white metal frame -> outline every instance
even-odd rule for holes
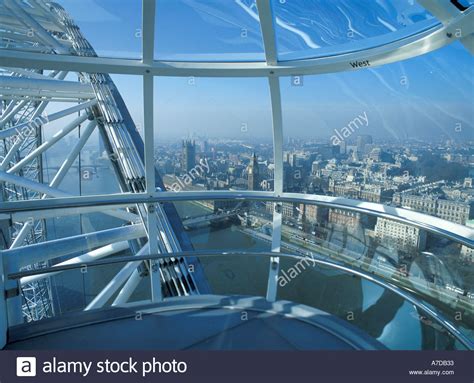
[[[9,68],[15,76],[0,84],[0,93],[10,99],[26,95],[32,100],[48,100],[92,99],[81,104],[49,116],[48,122],[94,106],[97,102],[90,86],[63,81],[68,72],[109,73],[139,75],[143,76],[146,191],[141,195],[123,193],[117,196],[71,196],[57,189],[65,173],[79,153],[93,129],[92,122],[82,133],[81,139],[49,186],[13,175],[18,171],[85,120],[79,117],[50,143],[45,143],[19,162],[9,167],[9,163],[19,144],[10,151],[0,166],[0,180],[31,189],[44,196],[49,195],[57,198],[21,202],[21,207],[15,202],[2,203],[0,217],[25,222],[24,208],[37,219],[47,216],[62,205],[77,206],[76,211],[100,211],[137,223],[138,216],[112,206],[121,202],[120,208],[135,203],[145,203],[147,207],[145,229],[149,244],[141,250],[152,254],[179,250],[172,235],[162,244],[158,243],[160,219],[164,215],[157,201],[220,198],[225,194],[234,198],[274,199],[275,204],[286,199],[325,204],[335,204],[356,210],[385,215],[436,231],[437,218],[424,216],[420,214],[373,204],[321,196],[302,196],[283,193],[283,129],[279,78],[283,76],[317,74],[357,70],[350,64],[356,61],[368,61],[371,67],[387,64],[428,53],[459,40],[472,52],[474,25],[474,6],[461,14],[447,1],[418,0],[438,17],[442,23],[415,33],[408,34],[392,33],[373,39],[374,45],[368,48],[313,59],[278,61],[274,25],[270,0],[257,0],[266,62],[166,62],[154,60],[155,0],[143,0],[142,12],[143,30],[142,38],[143,50],[142,60],[70,56],[71,43],[57,40],[44,26],[56,32],[61,31],[61,26],[48,16],[49,11],[40,0],[31,2],[36,8],[26,10],[19,0],[5,0],[7,10],[37,30],[38,34],[33,39],[18,38],[18,44],[25,50],[1,49],[0,67]],[[256,192],[242,193],[206,193],[204,197],[200,193],[182,192],[179,197],[171,193],[155,191],[153,98],[153,76],[239,77],[267,77],[271,96],[275,171],[275,187],[273,193]],[[135,267],[131,273],[121,271],[127,278],[104,290],[101,296],[109,297],[109,292],[125,283],[116,300],[115,304],[125,302],[139,281]],[[446,234],[470,244],[474,237],[473,230],[443,221]],[[279,257],[272,257],[266,298],[272,302],[276,297]],[[281,212],[275,207],[273,221],[272,252],[279,252],[281,237]],[[159,265],[150,262],[151,286],[154,300],[161,300],[160,275]],[[8,105],[0,125],[7,123],[10,117],[27,106],[26,99]],[[0,131],[0,139],[7,139],[29,124],[31,119]],[[12,32],[24,31],[26,26],[1,16]],[[49,78],[39,73],[18,68],[55,70],[53,77]],[[35,118],[41,114],[48,102],[43,102],[36,110]],[[23,236],[30,227],[29,222],[24,224]],[[106,249],[100,248],[99,255],[109,254]],[[93,303],[100,306],[103,300]]]
[[[43,69],[77,71],[100,73],[162,76],[229,77],[261,77],[276,76],[309,75],[357,70],[349,63],[368,59],[372,67],[392,63],[425,54],[443,47],[459,39],[457,31],[462,31],[462,36],[470,36],[474,31],[474,10],[472,6],[470,9],[441,25],[436,26],[425,31],[394,41],[390,33],[378,38],[383,44],[365,50],[318,58],[279,62],[272,64],[265,62],[170,62],[160,61],[146,62],[142,60],[104,58],[100,57],[81,57],[66,55],[55,55],[8,50],[3,50],[0,59],[0,67],[27,67],[35,69]]]

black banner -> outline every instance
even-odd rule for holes
[[[272,351],[268,352],[242,351],[237,352],[199,351],[180,352],[160,351],[0,351],[0,383],[23,382],[115,382],[254,382],[291,382],[290,378],[296,378],[300,381],[322,382],[326,383],[339,382],[373,382],[382,383],[429,382],[474,383],[474,352],[366,351],[340,351],[286,352]]]

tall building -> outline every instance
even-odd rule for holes
[[[401,194],[401,200],[399,195],[394,198],[394,202],[402,200],[401,201],[401,206],[405,208],[409,208],[417,211],[436,216],[449,221],[464,225],[472,217],[472,203],[465,202],[440,198],[436,196],[424,195],[419,195]]]
[[[468,221],[471,215],[471,210],[472,204],[459,201],[453,201],[449,200],[439,199],[437,209],[437,216],[443,219],[463,225]]]
[[[184,172],[188,172],[195,167],[196,163],[196,152],[195,141],[188,140],[184,140],[182,146],[183,155],[182,170]]]
[[[339,146],[339,150],[340,154],[346,154],[347,152],[347,143],[345,141],[341,141],[338,146]]]
[[[257,158],[255,152],[254,152],[250,163],[248,167],[248,190],[258,190],[259,188],[259,170]]]
[[[297,154],[295,153],[291,153],[290,155],[289,153],[288,160],[289,164],[293,167],[295,167],[299,165],[299,158]]]
[[[329,209],[325,207],[316,205],[308,204],[303,204],[302,202],[299,206],[299,210],[306,221],[310,223],[327,223]]]
[[[206,139],[203,143],[202,148],[204,154],[208,154],[210,152],[210,148],[209,143]]]
[[[286,218],[296,218],[298,215],[297,205],[295,203],[289,202],[282,202],[281,205],[281,212],[283,217]],[[274,210],[274,203],[270,201],[266,201],[266,211],[269,213],[273,214]]]
[[[357,152],[361,155],[365,154],[366,149],[366,145],[372,144],[373,143],[372,136],[370,135],[360,135],[356,137],[358,138],[357,139],[356,143],[357,147]]]
[[[348,210],[346,209],[332,208],[329,210],[329,214],[328,223],[336,225],[346,227],[350,231],[356,230],[361,224],[361,214],[358,212]]]
[[[418,250],[424,250],[426,243],[426,232],[417,227],[392,220],[379,217],[375,228],[375,236],[381,241],[389,245],[391,245],[397,248],[405,251]]]
[[[414,210],[432,215],[437,215],[437,197],[428,195],[417,195],[403,194],[401,200],[401,204],[403,208],[409,208]]]
[[[461,257],[462,258],[466,261],[468,261],[474,263],[474,248],[466,246],[467,245],[463,245],[462,244],[460,253]],[[467,226],[474,229],[474,220],[471,220],[466,222],[466,226]]]
[[[462,245],[460,254],[463,259],[467,261],[472,262],[474,263],[474,249],[469,247],[465,245]]]
[[[316,174],[318,170],[320,170],[321,165],[321,161],[313,161],[312,164],[311,170],[311,174],[314,175]]]
[[[381,148],[377,147],[375,148],[373,148],[370,153],[369,156],[370,159],[376,162],[380,162],[382,159],[382,152]]]

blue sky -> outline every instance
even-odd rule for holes
[[[366,112],[370,122],[363,133],[382,138],[398,138],[417,137],[474,139],[474,59],[458,42],[438,51],[399,63],[353,72],[304,77],[302,87],[292,86],[290,78],[281,78],[284,123],[286,136],[329,138],[335,129],[340,129],[359,114]],[[253,137],[271,138],[271,116],[268,86],[265,79],[157,78],[155,82],[155,118],[157,134],[163,138],[179,138],[190,134],[249,139]],[[314,0],[287,2],[274,0],[274,11],[278,18],[277,25],[278,46],[281,58],[289,54],[314,55],[321,49],[388,33],[421,23],[433,23],[432,17],[412,0]],[[255,18],[257,10],[252,0],[158,0],[155,57],[162,59],[199,60],[212,58],[222,60],[263,60],[263,47],[258,23]],[[99,54],[105,56],[140,58],[141,0],[60,0],[61,4],[66,8]],[[142,124],[142,81],[140,77],[126,76],[113,76],[136,122]]]

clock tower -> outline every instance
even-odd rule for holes
[[[255,152],[254,152],[252,156],[252,158],[248,167],[248,190],[259,190],[259,170],[257,158]]]

